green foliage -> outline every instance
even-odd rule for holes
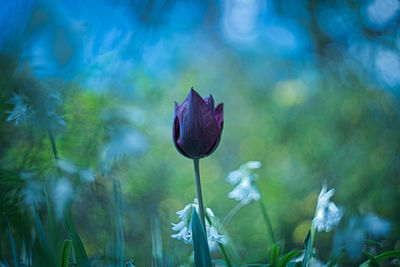
[[[212,266],[210,253],[206,235],[205,234],[203,226],[197,213],[195,209],[193,209],[192,217],[191,222],[193,243],[194,253],[194,261],[195,267],[210,267]]]
[[[69,266],[70,258],[70,254],[72,246],[72,241],[67,239],[66,241],[65,239],[61,248],[59,259],[59,267],[67,267]]]
[[[78,234],[75,228],[70,211],[68,211],[66,216],[66,220],[65,222],[69,232],[71,236],[74,253],[76,259],[76,263],[77,267],[90,267],[90,262],[87,256],[86,251]]]

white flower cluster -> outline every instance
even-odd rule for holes
[[[21,93],[13,93],[13,98],[9,101],[7,102],[14,105],[14,109],[11,111],[6,111],[9,115],[6,121],[10,121],[15,120],[15,126],[17,126],[20,121],[23,121],[25,125],[26,124],[28,119],[29,119],[34,115],[34,111],[31,106],[31,104],[28,97],[25,95]]]
[[[334,195],[335,191],[334,189],[327,191],[327,185],[324,181],[322,189],[319,195],[315,213],[314,218],[312,222],[313,226],[317,229],[318,232],[324,231],[328,232],[332,230],[332,228],[338,224],[341,219],[343,214],[342,210],[337,207],[334,203],[329,200]]]
[[[60,93],[58,92],[47,95],[44,100],[39,103],[34,103],[29,97],[24,94],[19,92],[20,93],[13,93],[13,98],[7,103],[14,104],[14,109],[10,111],[6,111],[9,115],[6,121],[11,121],[15,120],[16,127],[21,120],[27,125],[30,119],[36,126],[47,127],[54,129],[56,125],[65,126],[66,124],[62,116],[61,116],[56,113],[57,105],[61,105],[63,103],[60,97]]]
[[[192,242],[191,216],[192,216],[193,209],[194,207],[198,213],[199,211],[198,199],[194,199],[193,203],[188,204],[181,210],[176,213],[182,221],[176,224],[172,223],[172,230],[179,232],[170,236],[179,240],[183,240],[187,244],[191,244]],[[216,228],[208,223],[207,219],[206,221],[207,237],[210,248],[214,247],[216,242],[220,243],[224,243],[224,236],[219,234]],[[210,219],[215,217],[215,216],[211,209],[207,207],[206,212]]]
[[[233,171],[229,173],[227,177],[227,181],[232,184],[237,185],[228,195],[229,198],[232,198],[238,201],[243,202],[244,205],[254,200],[256,201],[260,199],[260,194],[257,189],[252,183],[257,179],[257,175],[252,171],[261,167],[261,163],[257,161],[249,161],[249,162],[242,164],[239,169]]]

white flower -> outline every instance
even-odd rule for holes
[[[35,181],[33,177],[34,175],[33,173],[25,172],[21,172],[20,175],[21,177],[25,182],[26,183],[24,187],[21,191],[21,194],[23,198],[23,202],[29,207],[35,210],[44,199],[43,192],[43,187],[39,182]]]
[[[32,109],[31,104],[29,98],[25,95],[21,93],[13,93],[13,98],[7,103],[13,104],[15,108],[11,111],[6,111],[9,115],[6,121],[10,121],[15,120],[15,126],[17,126],[20,121],[23,121],[25,125],[26,124],[28,119],[34,114],[34,110]]]
[[[242,202],[247,203],[252,200],[256,200],[256,201],[260,199],[260,194],[255,186],[252,185],[250,180],[249,177],[244,177],[242,180],[228,195],[229,198],[232,198],[238,201],[244,201]]]
[[[257,200],[256,201],[260,199],[260,194],[257,189],[252,182],[257,179],[257,175],[253,173],[253,170],[261,167],[261,163],[257,161],[249,161],[249,162],[242,164],[239,169],[234,171],[230,172],[227,178],[227,181],[232,184],[238,184],[228,195],[228,197],[243,202],[245,205],[253,200]]]
[[[179,240],[183,240],[187,244],[192,244],[191,216],[194,207],[198,213],[199,211],[198,199],[194,199],[193,203],[188,204],[181,210],[176,213],[181,220],[181,221],[176,224],[172,223],[172,230],[179,232],[170,236]],[[214,248],[217,241],[219,243],[224,243],[224,236],[219,234],[217,230],[214,226],[210,225],[206,219],[207,236],[210,249]],[[210,208],[206,208],[206,213],[210,219],[216,217]]]
[[[322,189],[319,195],[316,210],[312,224],[316,228],[318,232],[324,231],[328,232],[332,230],[332,228],[338,224],[343,215],[342,210],[337,207],[333,202],[330,202],[330,198],[334,195],[335,191],[334,189],[327,191],[327,185],[324,181]]]
[[[59,219],[63,218],[64,213],[65,209],[69,203],[73,198],[75,194],[71,182],[66,178],[61,178],[54,181],[53,180],[52,189],[52,195],[55,205],[55,209],[58,220]]]
[[[77,174],[80,178],[82,182],[92,182],[95,180],[95,176],[92,169],[88,168],[90,169],[81,168],[66,159],[58,159],[56,162],[57,167],[58,167],[67,174],[70,175],[75,175]]]
[[[8,102],[15,106],[12,111],[6,111],[9,115],[7,121],[15,120],[15,125],[22,121],[27,124],[28,119],[32,119],[34,125],[45,128],[50,127],[51,129],[55,129],[57,125],[63,126],[67,125],[66,124],[62,116],[61,116],[56,113],[57,109],[57,105],[63,104],[58,91],[56,93],[47,95],[46,97],[29,99],[25,94],[19,93],[13,93],[13,98]],[[32,100],[36,99],[36,101]]]

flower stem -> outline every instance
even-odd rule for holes
[[[309,254],[312,254],[312,249],[316,232],[315,230],[316,230],[314,226],[312,225],[310,230],[310,238],[309,245],[310,246],[306,247],[306,250],[304,254],[303,262],[302,266],[304,267],[308,266],[308,262]]]
[[[193,159],[195,176],[196,186],[198,200],[199,204],[199,208],[200,218],[203,225],[206,236],[207,236],[206,225],[205,223],[204,210],[202,195],[201,185],[200,178],[199,163],[199,159]]]
[[[264,205],[261,199],[257,201],[259,203],[261,211],[263,215],[264,219],[266,225],[271,239],[274,245],[276,242],[272,228],[271,222],[269,218],[268,214]]]
[[[50,128],[48,128],[49,140],[50,138],[53,154],[55,159],[58,160],[59,158],[59,157],[56,145],[55,139],[53,134],[52,133]]]
[[[222,243],[216,242],[218,245],[222,255],[223,255],[225,262],[227,267],[232,267],[232,265],[231,261],[230,261],[225,249],[224,245]],[[212,225],[212,223],[210,218],[207,213],[206,215],[205,213],[205,216],[209,224]]]
[[[240,209],[246,205],[246,203],[242,201],[241,201],[233,208],[231,210],[224,219],[222,223],[221,232],[224,232],[227,226],[233,217]]]

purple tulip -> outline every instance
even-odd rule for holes
[[[223,103],[220,103],[214,110],[214,101],[212,95],[203,99],[192,87],[184,102],[180,105],[175,101],[175,115],[173,127],[173,139],[176,149],[183,155],[192,159],[199,159],[210,155],[217,147],[220,140],[223,127]]]

